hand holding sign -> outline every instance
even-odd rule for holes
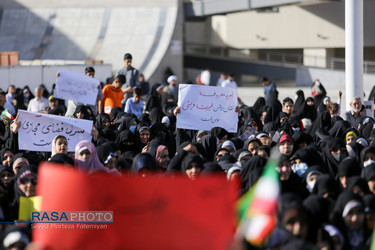
[[[19,116],[19,112],[16,117],[12,123],[11,122],[10,128],[13,133],[16,134],[21,126],[21,122],[18,121]]]

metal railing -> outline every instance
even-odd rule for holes
[[[185,44],[185,55],[197,55],[207,57],[212,57],[232,59],[237,59],[253,61],[258,61],[263,63],[284,65],[286,66],[311,67],[324,68],[334,70],[345,70],[345,59],[341,58],[325,57],[305,55],[301,54],[285,53],[246,49],[242,49],[220,46],[215,46],[192,43]],[[365,73],[375,74],[375,62],[371,61],[364,61],[363,69]]]

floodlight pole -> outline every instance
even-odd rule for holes
[[[363,96],[363,0],[345,0],[345,55],[346,87],[346,111],[350,110],[350,106],[349,104],[353,97],[359,96],[363,102]]]

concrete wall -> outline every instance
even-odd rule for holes
[[[301,68],[296,70],[296,86],[301,87],[306,87],[311,86],[312,82],[316,79],[320,80],[324,86],[331,85],[337,87],[338,89],[345,90],[345,71],[311,68]],[[370,93],[371,89],[375,84],[375,74],[364,74],[363,83],[363,91],[366,93]]]
[[[154,69],[151,76],[145,76],[151,84],[158,83],[166,83],[165,74],[165,69],[170,68],[173,72],[179,79],[183,79],[183,50],[184,52],[183,43],[184,45],[183,37],[184,19],[183,15],[182,0],[178,0],[177,12],[175,12],[175,16],[171,16],[171,20],[165,24],[169,25],[173,25],[175,29],[171,28],[165,28],[163,29],[170,34],[164,35],[163,33],[162,38],[166,40],[165,42],[162,42],[159,51],[160,51],[158,55],[154,55],[157,57],[162,58],[158,63],[154,65]]]
[[[285,48],[310,48],[314,49],[321,48],[343,48],[345,44],[345,1],[337,1],[323,3],[304,5],[291,5],[279,7],[279,12],[267,12],[247,11],[223,15],[213,16],[200,24],[196,22],[186,22],[186,30],[193,30],[197,28],[198,32],[190,32],[186,38],[186,42],[195,42],[212,45],[217,45],[216,38],[224,42],[229,46],[237,48],[264,49]],[[375,1],[371,0],[364,0],[364,46],[375,46],[375,31],[373,27],[375,20],[373,13],[375,10]],[[222,27],[221,29],[215,28],[218,26]]]
[[[0,89],[6,90],[9,84],[13,84],[21,88],[28,85],[32,91],[40,84],[44,83],[50,92],[52,88],[52,84],[56,82],[56,74],[60,68],[65,69],[82,73],[84,73],[84,69],[88,66],[94,66],[96,73],[94,78],[104,83],[108,77],[111,77],[111,65],[79,65],[61,66],[55,65],[53,66],[18,66],[0,67]]]
[[[119,69],[123,67],[123,55],[128,52],[133,55],[133,65],[145,74],[146,78],[157,77],[155,72],[161,63],[175,66],[175,71],[182,75],[182,62],[182,58],[178,59],[166,55],[171,43],[174,30],[180,33],[174,39],[182,41],[182,24],[180,23],[181,28],[175,28],[180,4],[178,4],[179,0],[144,0],[140,1],[132,0],[68,0],[64,1],[52,0],[40,0],[36,1],[20,0],[0,0],[0,51],[20,51],[20,60],[44,60],[48,59],[61,60],[101,60],[108,64],[112,64],[113,73],[116,74]]]

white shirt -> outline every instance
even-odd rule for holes
[[[211,76],[209,71],[207,70],[206,70],[202,72],[201,75],[201,82],[205,85],[207,86],[210,85],[210,78]]]
[[[28,107],[27,111],[35,112],[39,112],[44,110],[45,108],[49,106],[48,99],[43,97],[38,101],[37,101],[36,97],[32,99],[31,99],[28,105]]]
[[[237,83],[235,81],[231,81],[227,79],[227,80],[224,81],[221,86],[224,87],[232,88],[237,89]]]

